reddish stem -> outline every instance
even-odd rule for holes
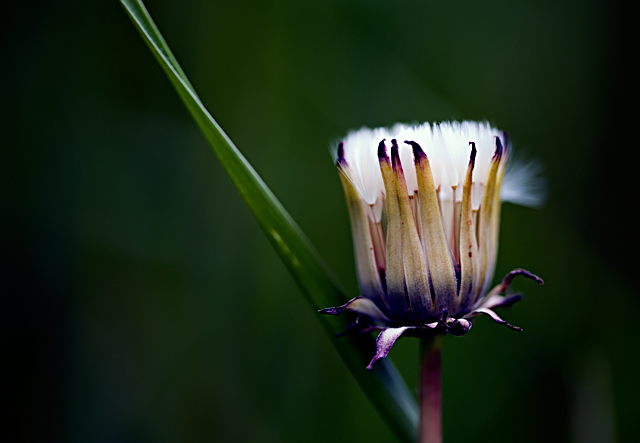
[[[420,379],[419,399],[420,405],[420,421],[418,443],[442,443],[441,422],[441,337],[432,337],[422,339],[422,355]]]

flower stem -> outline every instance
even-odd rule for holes
[[[419,392],[420,414],[420,420],[418,440],[419,443],[442,443],[441,424],[441,354],[442,340],[440,336],[422,338],[422,351]]]

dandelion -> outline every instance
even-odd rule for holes
[[[420,441],[439,441],[440,347],[437,337],[449,333],[459,336],[466,334],[472,326],[471,318],[482,314],[514,331],[521,330],[500,318],[494,309],[511,305],[522,298],[522,294],[505,295],[513,278],[520,275],[542,283],[540,278],[519,268],[508,274],[498,286],[490,290],[497,258],[502,185],[509,154],[508,136],[487,124],[466,121],[414,126],[397,125],[390,129],[363,129],[351,133],[338,145],[336,161],[349,209],[361,295],[338,307],[321,310],[323,314],[337,315],[346,310],[360,314],[344,333],[379,331],[376,352],[367,369],[386,356],[397,339],[403,335],[426,337],[421,385],[423,412],[431,405],[430,419],[432,438]],[[504,194],[535,205],[537,195],[524,196],[522,191],[528,184],[519,184],[517,174],[510,174]],[[529,175],[522,178],[529,183]]]

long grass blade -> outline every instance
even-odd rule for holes
[[[302,231],[206,109],[141,1],[135,0],[120,0],[130,18],[169,79],[261,228],[298,284],[307,300],[314,309],[342,305],[346,300],[344,292]],[[364,369],[376,351],[372,337],[353,334],[339,340],[335,339],[334,333],[347,325],[343,319],[318,315],[319,320],[366,395],[403,441],[413,441],[417,432],[417,408],[415,400],[395,367],[389,358],[382,361],[371,372]]]

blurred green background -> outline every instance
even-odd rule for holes
[[[621,1],[348,1],[148,0],[146,5],[209,110],[287,208],[352,295],[357,293],[347,211],[339,181],[327,150],[329,143],[355,127],[452,119],[487,119],[509,132],[517,150],[545,164],[550,198],[542,210],[504,204],[497,280],[514,267],[523,267],[545,278],[542,288],[526,280],[514,282],[528,297],[503,316],[525,330],[518,335],[481,318],[465,338],[446,337],[444,352],[444,434],[446,442],[637,442],[640,361],[634,323],[639,304],[637,281],[638,221],[630,216],[636,192],[637,75],[630,67],[637,49],[631,42],[637,15]],[[115,1],[12,1],[4,9],[0,24],[2,67],[2,250],[6,259],[2,279],[4,342],[8,353],[5,401],[17,418],[8,424],[12,441],[127,442],[395,442],[395,437],[362,394],[282,264],[265,239],[119,3]],[[404,338],[390,353],[413,389],[417,380],[418,341]]]

